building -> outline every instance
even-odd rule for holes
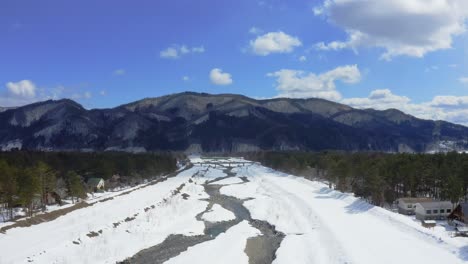
[[[96,192],[97,191],[104,190],[105,184],[105,183],[104,179],[100,178],[90,178],[87,180],[87,184],[90,189]]]
[[[441,220],[446,219],[451,212],[452,212],[453,204],[449,201],[432,201],[428,202],[421,202],[416,204],[415,209],[416,218],[419,220]]]
[[[468,202],[464,202],[466,203],[460,203],[450,214],[447,218],[448,218],[449,223],[456,226],[459,225],[463,225],[468,226]]]
[[[61,197],[55,192],[48,192],[44,194],[43,199],[43,203],[47,205],[57,204],[62,205]]]
[[[415,207],[417,203],[424,202],[428,202],[433,201],[433,199],[424,197],[420,198],[411,197],[407,197],[405,198],[401,198],[397,199],[398,212],[401,214],[410,215],[414,215],[415,213]]]
[[[422,226],[428,228],[434,228],[437,224],[438,223],[434,220],[422,220],[421,223],[422,221]]]

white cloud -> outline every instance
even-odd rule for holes
[[[430,66],[426,67],[425,72],[428,72],[435,71],[439,70],[439,66],[433,65],[434,66]]]
[[[190,53],[190,50],[184,45],[182,45],[179,49],[179,50],[181,54],[185,54]]]
[[[232,84],[233,81],[230,73],[224,73],[221,69],[217,68],[215,68],[210,71],[210,75],[209,76],[212,83],[216,85],[228,85]]]
[[[342,96],[336,89],[335,82],[339,80],[345,83],[351,84],[359,82],[362,77],[357,65],[348,65],[346,66],[342,66],[321,74],[309,73],[302,71],[286,69],[283,69],[276,72],[267,74],[267,76],[276,77],[277,86],[276,87],[279,93],[278,97],[301,98],[316,97],[331,100],[340,100]]]
[[[411,100],[405,96],[400,96],[393,94],[390,90],[386,89],[378,89],[380,90],[375,90],[370,93],[369,97],[365,98],[350,98],[344,99],[340,102],[355,107],[364,108],[385,109],[394,108],[398,108],[402,105],[408,104]]]
[[[468,77],[461,77],[457,80],[463,84],[468,84]]]
[[[255,27],[251,27],[249,30],[249,33],[254,35],[258,35],[263,33],[263,30],[259,28]]]
[[[5,90],[2,92],[0,92],[0,106],[5,107],[10,107],[19,106],[31,103],[37,101],[38,88],[36,86],[32,81],[28,80],[23,80],[16,82],[9,82],[5,84]],[[50,97],[60,92],[58,89],[52,89]]]
[[[172,58],[174,59],[179,57],[179,53],[177,49],[172,47],[170,47],[160,52],[160,57],[165,58]]]
[[[454,108],[467,108],[468,106],[468,96],[436,96],[429,105],[437,107]]]
[[[205,51],[205,50],[203,46],[199,46],[201,47],[193,47],[192,50],[193,53],[204,53]]]
[[[393,94],[389,89],[373,90],[368,97],[362,98],[349,98],[341,100],[340,102],[357,108],[371,108],[379,110],[384,110],[393,108],[423,119],[440,120],[444,120],[465,125],[468,125],[468,96],[435,96],[430,102],[414,103],[409,97]]]
[[[182,80],[186,82],[190,80],[189,76],[184,76],[183,75]]]
[[[125,69],[118,69],[114,70],[113,74],[117,76],[121,76],[126,74],[126,73]]]
[[[70,97],[75,100],[86,99],[90,99],[92,97],[92,93],[88,91],[81,93],[73,93]]]
[[[98,93],[102,96],[106,96],[107,94],[108,93],[104,90],[102,90]]]
[[[276,32],[270,32],[263,35],[259,36],[254,40],[250,40],[250,48],[252,52],[258,55],[264,56],[268,55],[272,53],[289,53],[293,51],[295,47],[298,47],[302,45],[301,41],[296,37],[288,35],[281,31]]]
[[[11,95],[12,95],[16,97],[22,97],[31,98],[35,96],[36,92],[36,87],[34,83],[29,80],[22,80],[18,82],[7,82],[6,86]]]
[[[16,82],[9,82],[5,84],[5,89],[0,92],[0,106],[5,107],[14,107],[29,104],[40,101],[51,100],[51,99],[56,100],[62,98],[82,99],[83,100],[92,98],[92,94],[90,91],[80,92],[73,88],[67,88],[61,85],[53,87],[37,87],[31,80],[24,80]],[[105,95],[105,91],[101,91],[101,95]]]
[[[356,50],[361,47],[379,47],[385,50],[381,57],[388,60],[395,56],[404,55],[415,57],[423,57],[426,53],[451,48],[454,37],[465,32],[465,22],[468,17],[468,1],[464,0],[387,0],[373,1],[351,0],[325,0],[323,5],[314,9],[314,14],[326,17],[328,21],[341,28],[347,33],[348,39],[344,41],[333,41],[329,43],[318,43],[316,47],[323,50],[336,50],[348,48]]]
[[[185,45],[173,45],[161,51],[160,52],[160,57],[162,58],[175,59],[179,58],[184,55],[186,55],[192,53],[202,53],[206,52],[204,46],[194,47],[188,47]]]
[[[299,59],[299,61],[304,62],[308,59],[304,56],[300,56]]]

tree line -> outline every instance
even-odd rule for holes
[[[79,198],[85,198],[87,189],[85,183],[87,178],[94,177],[108,179],[116,174],[135,179],[145,179],[158,176],[172,172],[176,170],[177,157],[173,154],[164,154],[148,153],[136,154],[120,152],[103,152],[99,153],[89,152],[46,152],[14,151],[12,152],[0,152],[0,208],[5,218],[10,219],[14,217],[13,209],[17,207],[22,207],[26,210],[28,215],[32,215],[36,206],[44,208],[48,195],[62,196],[71,198],[73,202]]]
[[[448,200],[455,204],[467,198],[468,180],[468,154],[462,154],[454,152],[434,154],[405,154],[369,153],[322,152],[318,153],[304,152],[257,152],[248,154],[247,158],[260,162],[266,166],[287,172],[325,180],[329,182],[330,186],[343,192],[353,192],[356,196],[363,197],[375,205],[382,206],[386,203],[391,204],[400,197],[430,197],[442,200]]]

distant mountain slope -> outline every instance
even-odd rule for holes
[[[88,110],[72,100],[47,101],[7,110],[0,112],[0,148],[5,149],[18,148],[52,150],[107,150],[150,151],[163,150],[219,152],[263,150],[320,150],[333,149],[353,151],[365,150],[395,152],[418,152],[460,150],[468,149],[468,128],[463,126],[441,121],[422,120],[393,109],[384,111],[355,109],[348,106],[320,99],[289,99],[283,98],[264,100],[257,100],[240,95],[226,94],[215,95],[187,92],[155,98],[148,98],[111,109],[98,109]]]

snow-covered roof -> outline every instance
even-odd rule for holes
[[[435,200],[433,198],[421,197],[406,197],[404,198],[400,198],[397,200],[402,201],[405,203],[414,203],[427,202]]]
[[[433,201],[429,202],[422,202],[418,203],[419,205],[425,209],[439,209],[452,208],[453,206],[451,202],[449,201]]]

